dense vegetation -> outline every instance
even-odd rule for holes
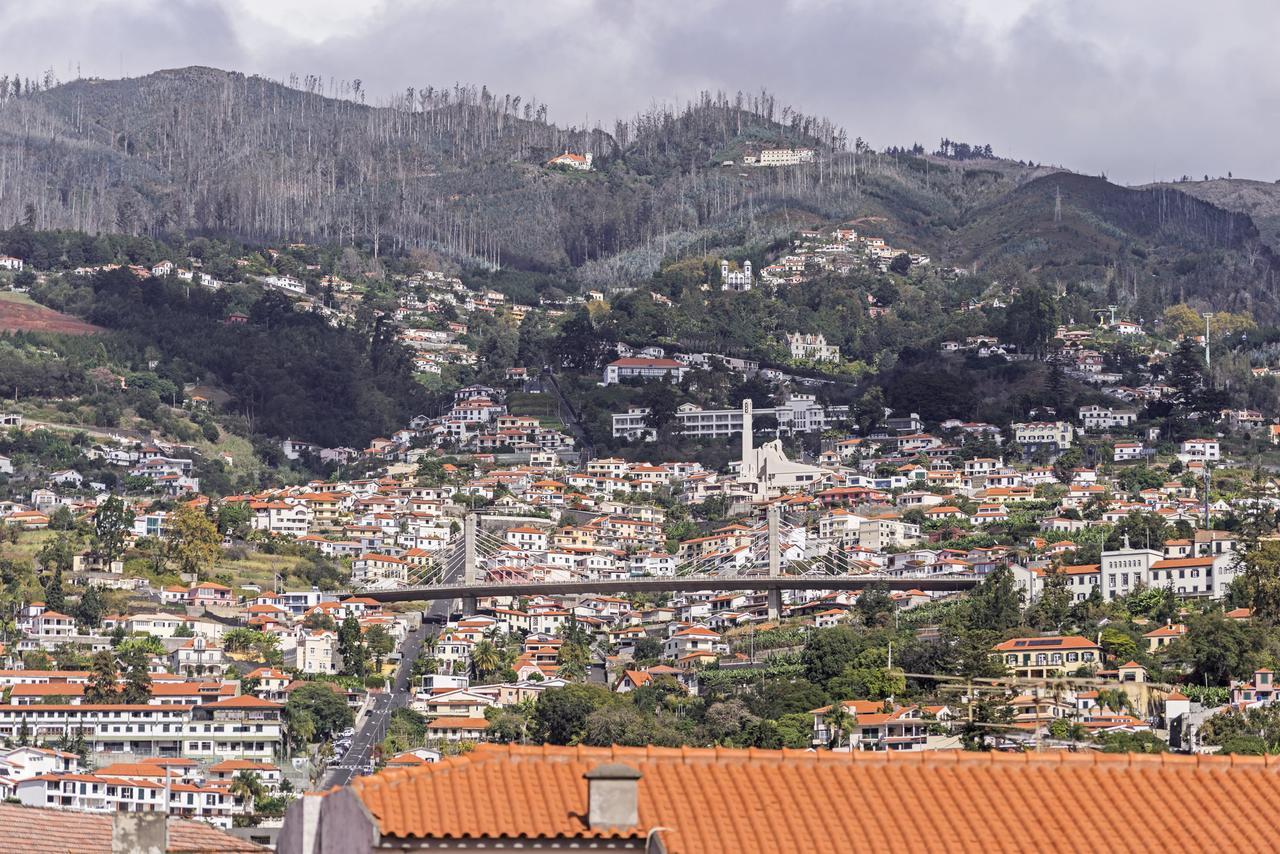
[[[108,340],[116,361],[146,372],[155,360],[154,374],[178,390],[187,382],[211,382],[225,389],[234,398],[233,408],[245,418],[251,432],[300,438],[326,445],[361,445],[374,436],[399,429],[426,404],[426,390],[412,378],[412,366],[389,324],[366,311],[353,326],[332,326],[318,314],[296,311],[284,295],[255,288],[247,292],[210,291],[163,279],[139,280],[125,268],[98,273],[61,296],[94,323],[119,333]],[[228,317],[239,309],[249,317],[246,323],[228,323]]]

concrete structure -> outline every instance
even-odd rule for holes
[[[817,403],[814,395],[791,395],[781,406],[764,408],[754,411],[755,416],[772,417],[777,421],[779,434],[820,432],[847,418],[849,414],[847,406],[824,407]],[[679,435],[705,439],[727,438],[744,431],[743,409],[705,410],[690,404],[685,404],[678,408],[675,417],[676,431]],[[636,439],[644,437],[652,441],[655,432],[647,424],[648,408],[633,407],[626,412],[612,415],[613,435],[618,438]]]
[[[748,398],[742,402],[742,452],[738,475],[738,483],[748,494],[761,498],[778,495],[786,491],[811,487],[831,476],[829,471],[820,467],[790,461],[786,456],[780,440],[776,439],[766,443],[758,448],[754,448],[752,401]]]

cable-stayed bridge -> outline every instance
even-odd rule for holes
[[[461,599],[463,613],[473,611],[478,597],[696,591],[766,591],[770,618],[780,616],[782,590],[859,590],[875,584],[890,590],[964,591],[979,583],[973,575],[869,572],[843,552],[810,536],[802,520],[788,517],[771,507],[765,523],[734,532],[701,552],[691,551],[664,574],[633,576],[626,571],[606,573],[588,572],[572,567],[530,563],[526,552],[496,533],[484,529],[476,515],[465,516],[461,530],[428,557],[400,565],[396,571],[362,579],[354,585],[359,595],[385,602]]]

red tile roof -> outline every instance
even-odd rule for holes
[[[846,850],[1089,851],[1145,848],[1151,843],[1149,819],[1189,803],[1213,803],[1214,811],[1183,810],[1177,826],[1178,847],[1195,849],[1280,846],[1280,827],[1258,819],[1280,795],[1280,760],[1275,757],[1191,757],[1053,753],[865,752],[846,753],[712,749],[541,747],[482,745],[469,754],[357,780],[351,787],[375,818],[383,837],[446,839],[584,837],[642,838],[655,827],[669,852],[763,852],[832,850],[834,839]],[[586,827],[587,783],[583,775],[601,763],[621,762],[640,770],[638,826],[604,831]]]
[[[26,854],[66,854],[70,852],[112,852],[112,815],[22,806],[0,803],[0,836],[5,850],[22,852]],[[169,818],[167,852],[171,854],[222,854],[226,852],[263,852],[267,849],[219,830],[203,822]]]

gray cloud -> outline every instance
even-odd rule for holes
[[[471,82],[544,100],[558,122],[605,124],[659,102],[682,101],[701,89],[752,90],[765,87],[805,111],[827,115],[876,146],[919,142],[932,147],[940,136],[992,145],[1001,153],[1138,182],[1193,173],[1280,179],[1280,153],[1272,141],[1280,121],[1280,77],[1274,73],[1274,34],[1280,31],[1280,5],[1264,0],[1222,0],[1213,7],[1170,0],[970,0],[626,0],[404,0],[373,4],[365,11],[327,0],[302,5],[306,18],[239,5],[250,1],[51,0],[36,10],[14,0],[0,0],[0,44],[12,46],[9,69],[36,75],[51,63],[62,78],[77,60],[86,73],[112,76],[164,67],[201,63],[283,78],[292,72],[361,80],[374,95],[416,86]]]

